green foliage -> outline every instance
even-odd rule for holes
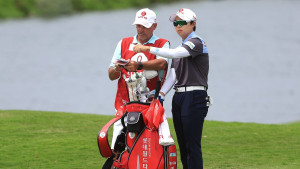
[[[144,6],[150,4],[150,1],[152,0],[113,0],[115,1],[109,0],[72,0],[73,6],[73,8],[77,10],[77,11],[81,11],[100,10],[117,9],[133,7],[137,7]]]
[[[0,18],[9,18],[7,17],[16,18],[26,17],[30,16],[38,14],[37,13],[37,9],[35,3],[36,5],[36,0],[0,0]]]
[[[12,111],[0,110],[0,168],[11,169],[28,168],[59,169],[68,169],[72,168],[81,169],[92,169],[101,168],[106,159],[100,157],[96,139],[99,131],[113,116],[51,112],[29,111]],[[300,165],[299,157],[300,143],[300,122],[296,123],[279,125],[274,125],[247,123],[233,123],[209,121],[205,121],[203,135],[202,143],[204,162],[204,168],[211,169],[219,168],[268,169],[297,169]],[[172,120],[169,119],[170,130],[177,143],[173,126]],[[178,169],[182,169],[179,152],[178,149]],[[109,134],[111,137],[111,129]]]
[[[15,0],[0,0],[0,18],[3,18],[7,16],[8,15],[12,17],[19,17],[23,16],[22,12],[18,9],[15,3]]]
[[[143,7],[148,6],[155,3],[178,1],[179,0],[0,0],[0,18],[18,18],[31,16],[35,16],[50,17],[62,15],[71,14],[75,12],[92,11],[98,11],[116,9],[120,9],[134,7]]]
[[[98,0],[72,0],[73,5],[76,10],[81,11],[88,10],[92,10],[103,9],[104,7],[104,3],[99,3],[102,1]]]
[[[51,17],[59,15],[71,14],[73,10],[72,5],[72,4],[71,0],[36,0],[36,5],[40,15],[46,17]]]

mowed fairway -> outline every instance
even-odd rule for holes
[[[0,110],[0,168],[25,169],[23,168],[38,169],[52,168],[63,169],[91,169],[102,168],[105,159],[100,156],[97,144],[97,135],[102,126],[114,117],[112,116],[55,112],[30,111],[16,110]],[[204,160],[204,168],[210,169],[221,168],[235,168],[239,169],[244,168],[275,169],[295,169],[300,167],[300,122],[295,123],[278,125],[247,123],[227,122],[205,121],[202,144]],[[169,119],[171,131],[176,140],[173,124],[171,119]],[[180,155],[178,150],[178,169],[182,169],[180,162]]]

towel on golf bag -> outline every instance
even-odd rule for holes
[[[159,100],[154,99],[151,103],[149,107],[149,108],[145,114],[145,116],[147,123],[147,127],[152,130],[157,130],[159,126],[159,124],[163,122],[163,119],[164,109],[161,104]]]

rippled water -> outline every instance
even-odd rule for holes
[[[287,0],[263,1],[229,1],[207,1],[162,5],[151,8],[157,12],[158,24],[156,35],[170,40],[173,47],[180,44],[180,40],[168,19],[169,15],[182,7],[194,9],[198,17],[197,33],[206,40],[210,54],[209,94],[214,97],[214,105],[210,108],[207,118],[209,120],[250,122],[267,123],[282,123],[300,120],[300,92],[299,88],[300,84],[300,36],[299,32],[300,28],[300,1]],[[131,25],[134,19],[136,9],[125,10],[90,13],[48,20],[34,18],[21,20],[0,21],[0,109],[17,109],[62,111],[82,113],[109,114],[114,114],[113,104],[116,91],[116,81],[109,80],[107,71],[115,46],[122,37],[135,35],[135,27]],[[171,105],[173,91],[167,97],[165,104],[167,115],[171,116]]]

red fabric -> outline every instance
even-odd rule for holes
[[[127,112],[142,112],[143,116],[143,118],[145,125],[147,125],[147,121],[144,116],[146,113],[150,105],[146,104],[133,103],[129,103],[131,104],[126,105],[126,108]]]
[[[130,153],[128,161],[128,168],[131,169],[139,169],[137,168],[144,169],[164,169],[162,168],[158,168],[158,166],[162,166],[159,164],[164,163],[163,158],[163,146],[159,145],[159,137],[157,131],[151,131],[147,129],[144,131],[136,142],[133,148]]]
[[[129,101],[127,86],[127,85],[123,77],[124,75],[128,78],[131,74],[131,72],[127,72],[124,68],[121,72],[121,77],[118,82],[118,87],[115,102],[115,108],[117,109],[125,103],[128,103]],[[132,44],[134,38],[132,37],[128,37],[130,38],[126,38],[122,39],[121,48],[121,58],[125,59],[127,60],[132,58],[136,54],[134,51],[130,51],[129,48],[131,43]],[[159,39],[155,41],[155,44],[146,44],[146,46],[150,46],[157,47],[161,48],[168,41],[164,39]],[[150,80],[147,80],[147,87],[148,87],[150,91],[155,89],[156,87],[156,81],[158,80],[158,76]],[[143,52],[149,60],[153,60],[156,59],[156,55],[152,54],[148,52]],[[167,67],[166,67],[162,82],[163,82],[164,81],[167,70]],[[138,72],[144,71],[142,70],[138,70]],[[164,83],[160,84],[162,85]]]
[[[177,153],[176,146],[174,145],[170,145],[168,151],[168,158],[169,160],[168,169],[176,169],[177,167]]]
[[[163,115],[165,110],[164,109],[161,104],[159,100],[155,99],[154,99],[151,104],[149,108],[145,114],[145,118],[147,122],[147,127],[152,130],[157,130],[159,126],[159,124],[163,122]]]
[[[128,162],[128,158],[129,154],[128,151],[125,151],[122,155],[121,160],[118,160],[114,161],[113,166],[119,169],[128,169],[127,162]]]
[[[117,109],[117,111],[115,115],[116,118],[120,118],[125,114],[126,110],[126,109],[125,105],[121,106]]]
[[[111,126],[118,120],[122,117],[122,116],[120,117],[116,117],[111,120],[106,124],[103,126],[98,135],[97,142],[98,140],[98,146],[100,153],[103,157],[107,158],[112,156],[112,153],[111,148],[108,142],[108,133],[110,126]]]

